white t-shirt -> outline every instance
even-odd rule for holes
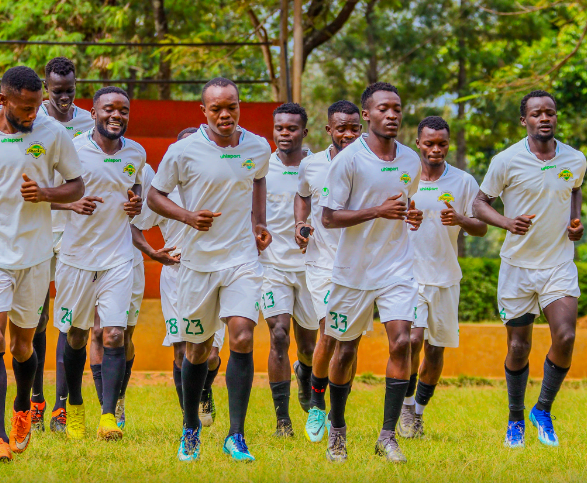
[[[295,195],[297,191],[299,166],[285,166],[275,152],[271,155],[269,162],[269,171],[266,176],[267,192],[266,215],[268,229],[272,236],[272,242],[266,250],[261,253],[260,261],[265,265],[285,271],[305,271],[304,255],[295,241],[295,226],[294,205]]]
[[[325,182],[320,205],[335,210],[359,210],[379,206],[389,197],[401,194],[401,200],[407,202],[416,193],[421,172],[420,158],[413,150],[396,141],[396,158],[392,161],[383,161],[374,154],[367,145],[365,138],[361,137],[337,155],[332,162]],[[413,277],[413,251],[407,234],[409,225],[403,220],[390,220],[378,218],[354,226],[343,228],[335,257],[332,281],[339,285],[362,290],[374,290],[388,286],[400,280]]]
[[[153,179],[155,175],[155,172],[151,166],[147,163],[145,163],[143,171],[143,175],[142,192],[141,196],[143,200],[141,215],[134,217],[131,223],[137,218],[141,216],[147,210],[148,210],[146,198]],[[133,252],[134,256],[133,261],[133,267],[139,265],[143,260],[143,256],[142,252],[133,245]]]
[[[479,185],[471,175],[446,163],[446,167],[442,176],[437,181],[428,181],[420,180],[417,193],[413,197],[416,207],[423,211],[423,221],[418,231],[407,231],[414,249],[414,277],[419,284],[448,287],[458,283],[462,277],[462,273],[458,261],[457,239],[461,226],[444,226],[441,221],[440,212],[447,208],[445,201],[449,202],[457,213],[472,218],[472,204],[479,190]]]
[[[536,215],[528,232],[523,236],[507,233],[501,252],[501,259],[511,265],[524,268],[537,269],[552,268],[573,259],[574,255],[573,242],[568,239],[567,228],[570,222],[572,188],[579,188],[582,184],[586,168],[586,159],[582,153],[557,140],[557,151],[553,160],[541,161],[530,151],[527,137],[493,158],[480,189],[488,196],[494,198],[500,196],[504,204],[504,215],[512,219],[521,215]]]
[[[124,210],[124,203],[128,202],[127,190],[131,189],[134,185],[143,183],[143,171],[146,160],[146,153],[142,146],[134,141],[121,137],[122,148],[114,154],[105,154],[92,138],[93,129],[73,140],[82,165],[84,179],[86,186],[85,196],[97,196],[103,199],[104,203],[96,202],[97,207],[91,216],[81,215],[71,212],[64,231],[60,259],[63,263],[84,270],[101,271],[110,269],[133,259],[133,249],[132,238],[128,216]]]
[[[74,105],[73,117],[70,121],[62,122],[54,120],[64,126],[67,132],[72,139],[78,136],[94,127],[95,123],[91,116],[91,113]],[[62,233],[69,215],[69,210],[52,210],[52,231],[55,233]],[[44,101],[38,112],[38,117],[51,117],[47,110],[48,101]],[[54,186],[59,186],[64,182],[59,173],[55,174]]]
[[[186,226],[181,262],[193,270],[203,272],[217,271],[258,260],[258,254],[251,221],[253,181],[264,177],[268,171],[271,148],[265,139],[239,127],[241,135],[237,146],[222,148],[208,138],[207,125],[201,125],[197,132],[171,145],[160,164],[152,186],[162,192],[170,194],[177,185],[185,208],[190,211],[209,210],[213,212],[222,212],[221,216],[215,218],[209,231],[200,231]]]
[[[35,120],[32,133],[6,134],[0,131],[0,268],[15,270],[28,268],[50,259],[53,255],[51,229],[51,209],[49,203],[37,203],[25,202],[20,192],[24,173],[41,187],[53,187],[55,171],[59,172],[64,179],[72,180],[82,175],[82,169],[74,146],[65,129],[52,118],[42,117]]]
[[[314,229],[313,235],[309,237],[305,258],[305,264],[332,270],[337,246],[339,242],[341,229],[326,229],[322,224],[322,208],[319,203],[322,195],[325,180],[331,163],[330,150],[331,146],[325,150],[303,159],[299,169],[298,194],[303,197],[311,197],[311,208],[310,223]]]

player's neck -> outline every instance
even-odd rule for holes
[[[0,110],[0,131],[5,134],[14,134],[18,132],[18,128],[17,130],[7,119],[5,115],[5,108],[4,108]]]
[[[62,123],[71,121],[73,119],[74,109],[75,109],[73,105],[69,108],[68,112],[64,114],[58,110],[49,102],[46,106],[47,111],[48,115],[52,117],[58,121]]]
[[[122,147],[122,138],[113,139],[109,139],[101,135],[95,127],[92,132],[92,138],[104,153],[110,155],[114,154],[119,151]]]
[[[334,159],[340,152],[341,152],[334,144],[329,147],[330,160]]]
[[[446,168],[446,161],[444,161],[438,165],[434,165],[430,164],[423,160],[422,159],[422,163],[421,181],[429,181],[433,182],[438,180],[443,174]]]
[[[301,148],[289,153],[286,153],[278,149],[277,151],[277,155],[282,164],[286,166],[299,166],[302,160],[308,153]]]
[[[529,147],[531,152],[539,159],[543,161],[549,160],[555,157],[556,153],[556,142],[554,137],[546,141],[542,141],[535,138],[529,135],[527,138]]]
[[[369,130],[369,134],[366,139],[366,143],[373,153],[382,160],[387,161],[393,161],[396,157],[397,151],[397,147],[395,138],[390,138],[378,135],[371,130]]]
[[[221,148],[234,147],[238,146],[241,133],[237,129],[229,136],[221,136],[208,127],[207,129],[205,128],[207,134],[210,140],[214,142],[217,146]]]

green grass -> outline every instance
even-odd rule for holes
[[[236,464],[222,453],[222,444],[227,431],[227,396],[225,387],[214,387],[219,415],[214,426],[203,430],[201,462],[188,464],[178,462],[176,455],[181,427],[181,415],[170,377],[156,374],[148,381],[141,379],[144,385],[130,386],[127,395],[127,427],[123,441],[116,443],[97,442],[94,438],[99,417],[98,406],[92,385],[85,386],[88,438],[81,442],[72,442],[49,432],[34,436],[28,450],[9,465],[0,465],[0,482],[148,482],[152,481],[179,482],[239,482],[278,481],[303,483],[324,481],[403,482],[477,481],[506,482],[587,481],[585,422],[587,414],[587,385],[583,383],[568,384],[562,390],[553,411],[558,417],[555,426],[562,444],[559,448],[547,448],[538,443],[535,428],[528,426],[526,450],[507,450],[502,446],[507,412],[507,396],[503,384],[475,380],[447,381],[439,387],[425,415],[427,439],[399,442],[409,461],[407,465],[391,465],[372,453],[382,420],[384,386],[372,376],[363,377],[367,383],[355,384],[347,406],[348,443],[349,459],[345,465],[332,465],[325,460],[325,442],[311,445],[303,435],[305,416],[297,403],[295,382],[292,386],[291,411],[296,437],[286,441],[273,439],[275,420],[271,397],[266,379],[256,381],[251,398],[247,423],[247,442],[257,461],[251,464]],[[539,386],[533,383],[528,390],[527,400],[529,408],[537,398]],[[14,397],[14,385],[9,386],[8,402]]]

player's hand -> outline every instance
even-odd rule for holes
[[[88,216],[92,215],[97,206],[95,202],[105,203],[101,197],[89,196],[75,202],[69,204],[71,210],[78,214]]]
[[[384,203],[379,206],[377,210],[379,217],[387,219],[399,219],[403,220],[407,216],[406,203],[399,199],[403,195],[400,194],[393,196],[384,201]]]
[[[417,231],[419,228],[423,220],[423,211],[416,209],[415,202],[413,199],[410,203],[409,211],[408,209],[407,213],[407,217],[405,222],[413,226],[409,229],[412,231]]]
[[[308,244],[309,239],[302,236],[300,232],[303,227],[309,227],[310,231],[309,235],[313,235],[314,229],[310,224],[304,223],[300,223],[296,226],[295,233],[295,240],[298,245],[302,251],[302,253],[306,253],[306,249]]]
[[[272,236],[264,225],[257,224],[254,229],[255,236],[257,248],[259,254],[263,251],[269,246],[272,241]]]
[[[47,201],[47,197],[44,189],[39,187],[36,181],[32,180],[23,172],[22,177],[24,181],[21,186],[21,194],[25,201],[36,203]]]
[[[450,204],[450,203],[445,201],[446,209],[441,210],[440,215],[442,224],[446,226],[460,226],[462,222],[461,217],[456,211]]]
[[[573,219],[567,229],[568,231],[568,236],[571,241],[578,241],[582,239],[584,228],[580,219],[576,218],[577,219]]]
[[[150,256],[150,258],[162,264],[168,266],[178,264],[180,263],[180,255],[172,256],[171,257],[170,252],[174,251],[177,247],[172,247],[170,248],[164,248],[154,251]]]
[[[208,210],[199,210],[201,211],[192,212],[190,217],[187,219],[186,224],[197,230],[202,231],[208,231],[212,225],[214,218],[221,216],[222,212],[215,213]]]
[[[507,228],[512,234],[519,235],[525,235],[529,229],[532,224],[532,220],[537,215],[533,214],[534,215],[521,215],[510,221],[509,225]]]
[[[140,215],[142,208],[142,198],[134,193],[132,190],[127,190],[128,197],[129,201],[126,203],[124,203],[124,209],[127,215],[132,218],[132,217]]]

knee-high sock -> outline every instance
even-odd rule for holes
[[[328,377],[322,378],[316,377],[312,372],[311,379],[311,383],[312,389],[310,403],[310,408],[316,407],[324,411],[326,407],[325,402],[325,392],[328,385]]]
[[[5,417],[5,405],[7,390],[7,376],[6,369],[4,361],[4,351],[0,355],[0,439],[4,440],[4,442],[8,442],[9,440],[7,435],[5,431],[5,425],[4,421]]]
[[[182,369],[176,366],[175,361],[173,363],[173,378],[181,409],[183,410],[183,400],[182,377]]]
[[[184,421],[186,428],[197,429],[200,424],[198,411],[202,393],[208,370],[207,360],[200,364],[192,364],[187,357],[184,357],[182,365],[181,375],[183,395]]]
[[[102,364],[97,364],[93,365],[90,365],[93,377],[95,387],[99,402],[101,407],[103,406],[103,392],[102,369]]]
[[[508,395],[509,411],[509,421],[524,421],[525,395],[529,373],[529,362],[523,369],[516,371],[511,371],[504,364]]]
[[[291,384],[291,380],[281,381],[282,382],[270,383],[270,384],[277,420],[290,420],[289,409],[290,394]]]
[[[544,377],[542,383],[541,390],[536,407],[540,410],[551,412],[552,405],[570,368],[563,368],[555,364],[546,357],[544,365]]]
[[[120,396],[121,398],[125,396],[126,391],[131,376],[133,363],[134,363],[135,357],[133,356],[132,360],[126,361],[125,370],[125,372],[121,388]]]
[[[226,374],[226,382],[227,386],[229,403],[230,423],[229,436],[237,433],[244,434],[244,425],[253,381],[254,375],[254,366],[253,353],[241,353],[230,351],[230,357],[227,365]]]
[[[36,334],[33,338],[33,348],[37,355],[37,367],[33,384],[32,391],[31,401],[37,403],[41,403],[45,400],[43,390],[44,374],[44,370],[46,350],[46,330],[41,333]]]
[[[331,382],[329,384],[331,405],[330,416],[332,427],[339,429],[346,426],[345,415],[346,404],[350,390],[350,382],[342,385],[338,385]]]
[[[68,393],[67,383],[65,375],[64,362],[64,355],[65,345],[67,342],[67,334],[65,333],[59,332],[59,334],[56,351],[56,399],[53,411],[54,411],[60,408],[65,409]]]
[[[409,380],[403,380],[386,377],[386,390],[384,408],[384,421],[382,430],[390,431],[394,431],[398,420],[400,416],[403,403],[409,383]]]
[[[119,397],[123,381],[126,367],[125,352],[125,347],[120,347],[114,348],[104,347],[104,354],[102,362],[103,403],[103,407],[102,414],[115,414],[116,404]]]
[[[216,369],[212,370],[208,370],[208,371],[206,379],[204,386],[204,391],[208,391],[210,390],[217,375],[221,366],[221,360],[219,357],[219,363]]]
[[[16,397],[14,403],[14,411],[26,411],[30,410],[30,398],[32,386],[34,381],[37,364],[37,359],[36,352],[33,350],[31,357],[27,360],[21,363],[14,358],[13,359],[13,367],[17,389]]]
[[[64,366],[66,379],[69,392],[69,404],[75,405],[79,405],[83,404],[82,391],[81,392],[82,385],[83,373],[86,360],[86,347],[79,349],[73,349],[66,340],[64,351]]]

